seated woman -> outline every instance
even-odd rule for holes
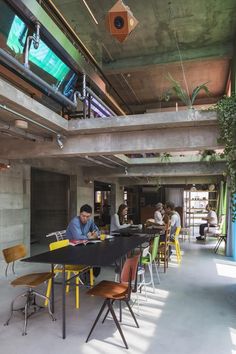
[[[152,218],[147,219],[145,223],[147,227],[148,226],[164,226],[163,215],[164,210],[163,208],[163,204],[161,203],[157,203],[155,206],[155,211],[153,220]]]
[[[114,232],[114,231],[125,228],[131,226],[132,222],[128,223],[126,220],[126,216],[128,211],[128,209],[127,205],[123,204],[121,204],[118,209],[118,212],[116,213],[111,217],[110,232],[112,235]]]

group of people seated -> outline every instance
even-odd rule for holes
[[[99,229],[91,218],[92,212],[92,208],[89,204],[84,204],[80,209],[79,215],[74,217],[70,222],[67,228],[66,233],[66,237],[69,239],[79,240],[96,239],[99,235]],[[170,219],[171,223],[171,238],[173,238],[177,227],[181,226],[181,219],[179,213],[175,209],[175,205],[171,202],[167,202],[165,206],[161,203],[156,204],[156,209],[154,215],[154,219],[147,219],[147,225],[159,226],[167,224]],[[128,208],[126,204],[121,204],[118,209],[117,213],[116,213],[111,217],[110,232],[111,234],[120,229],[126,228],[132,225],[133,221],[127,219]]]
[[[91,218],[92,212],[92,208],[89,204],[84,204],[80,209],[79,215],[74,217],[70,222],[67,228],[66,233],[66,237],[69,239],[83,240],[90,239],[96,239],[99,235],[99,229]],[[155,207],[154,218],[146,220],[146,225],[159,226],[167,224],[170,219],[171,225],[171,229],[170,236],[173,241],[176,228],[181,226],[181,219],[179,213],[175,210],[175,206],[173,202],[168,202],[164,205],[161,203],[157,203]],[[132,220],[127,219],[128,208],[126,204],[121,204],[118,209],[117,213],[116,213],[111,217],[110,232],[111,234],[120,229],[127,228],[133,224]],[[207,217],[201,218],[207,222],[202,224],[201,224],[199,228],[199,236],[195,238],[199,241],[204,239],[205,237],[206,228],[211,227],[217,227],[218,223],[217,215],[210,204],[205,207],[208,212]]]
[[[170,240],[174,240],[174,237],[177,227],[181,227],[181,219],[179,214],[175,209],[175,204],[172,202],[168,202],[164,205],[161,203],[157,203],[155,207],[154,218],[155,219],[148,219],[147,221],[147,225],[157,226],[166,225],[169,221],[170,220],[171,227],[170,234]]]

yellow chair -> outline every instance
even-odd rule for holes
[[[181,262],[181,258],[182,259],[180,247],[178,238],[181,230],[181,227],[177,227],[175,233],[174,237],[174,241],[168,241],[168,245],[171,245],[175,247],[177,259],[178,264],[182,263]]]
[[[93,268],[88,266],[82,265],[66,265],[65,269],[67,277],[67,282],[68,282],[70,278],[72,272],[76,277],[75,276],[76,290],[76,307],[78,310],[80,306],[79,301],[79,282],[82,282],[80,278],[79,279],[79,274],[85,271],[89,270],[90,272],[90,286],[92,287],[94,284],[93,272]],[[50,251],[52,251],[63,247],[67,247],[69,244],[69,239],[64,239],[66,240],[62,240],[54,242],[49,244]],[[46,295],[49,299],[51,291],[52,281],[51,279],[48,281],[48,285]],[[54,273],[62,273],[62,267],[57,265],[54,268]],[[70,292],[69,291],[69,283],[66,287],[66,293]],[[48,300],[45,301],[45,306],[47,306],[48,302]]]

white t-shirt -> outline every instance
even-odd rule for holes
[[[156,212],[155,210],[154,217],[155,223],[160,224],[158,225],[162,225],[164,224],[163,219],[163,217],[160,211],[158,209]]]
[[[181,221],[179,213],[176,211],[175,210],[171,216],[171,231],[170,231],[172,238],[175,233],[177,227],[181,227]]]
[[[211,225],[217,226],[218,222],[218,220],[216,212],[212,210],[211,209],[208,213],[207,217],[208,219],[208,223]]]

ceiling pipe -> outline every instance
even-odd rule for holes
[[[100,154],[101,157],[115,164],[124,168],[127,168],[127,166],[121,164],[116,161],[113,160],[105,156],[101,155]]]
[[[83,73],[83,79],[82,90],[82,94],[78,91],[74,91],[73,97],[74,103],[75,104],[77,104],[77,97],[82,101],[84,101],[86,97],[86,75],[87,74]]]
[[[25,68],[29,69],[29,49],[31,42],[32,41],[33,41],[33,45],[35,49],[38,49],[40,41],[40,23],[38,22],[36,22],[35,27],[36,27],[36,31],[34,35],[30,36],[27,36],[25,51],[25,59],[24,64]]]
[[[5,51],[4,50],[0,48],[0,63],[7,67],[11,69],[29,82],[38,88],[39,88],[48,96],[53,98],[54,99],[63,106],[69,107],[71,109],[76,110],[77,106],[77,105],[66,97],[56,89],[51,86],[31,71],[25,67],[13,57]]]
[[[72,37],[77,43],[81,49],[83,53],[95,67],[102,77],[115,93],[123,103],[130,113],[132,114],[133,112],[124,99],[120,95],[118,91],[114,88],[110,81],[101,68],[97,61],[92,54],[84,44],[73,28],[71,27],[65,18],[55,5],[52,0],[44,0],[44,4],[45,2],[60,22],[66,29]],[[110,102],[114,105],[121,115],[125,116],[126,114],[116,102],[114,102],[111,96],[107,94],[108,99],[112,101]]]
[[[95,159],[86,155],[85,157],[84,155],[85,159],[87,159],[89,161],[93,162],[97,164],[102,165],[109,168],[115,168],[115,167],[102,162]]]
[[[24,119],[27,121],[28,121],[36,125],[53,133],[57,135],[61,135],[59,133],[52,129],[42,124],[37,122],[30,118],[20,113],[9,108],[5,105],[0,104],[0,108],[5,110]]]
[[[45,138],[29,133],[22,130],[18,128],[13,127],[9,124],[6,123],[2,121],[0,121],[0,131],[5,132],[12,136],[16,136],[33,141],[44,141],[49,140],[49,138]]]

